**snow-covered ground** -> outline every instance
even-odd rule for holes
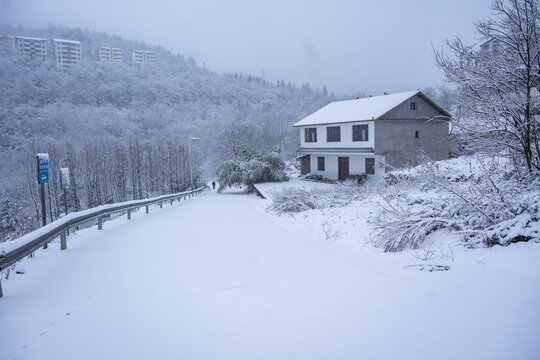
[[[0,348],[3,359],[378,359],[539,359],[540,310],[540,244],[532,242],[475,250],[452,247],[454,261],[439,237],[448,238],[444,233],[432,234],[433,247],[447,254],[428,261],[419,260],[411,251],[386,255],[366,244],[365,210],[335,213],[346,225],[339,228],[341,236],[332,239],[320,225],[324,217],[332,218],[332,214],[321,210],[279,217],[265,211],[268,201],[246,194],[206,192],[201,196],[147,215],[139,213],[129,223],[122,219],[105,223],[104,230],[86,229],[70,237],[67,250],[61,252],[55,244],[17,265],[25,274],[11,274],[9,280],[3,280],[4,297],[0,299]],[[420,271],[416,264],[428,265],[449,264],[450,271]]]

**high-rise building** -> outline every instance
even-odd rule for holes
[[[81,44],[79,41],[66,40],[58,39],[53,39],[52,42],[54,55],[58,66],[63,67],[74,65],[80,63],[82,59],[82,55]]]
[[[118,48],[105,47],[101,47],[99,51],[99,60],[102,61],[114,61],[118,62],[119,61],[123,61],[123,53],[122,49]]]
[[[2,52],[12,53],[16,53],[30,56],[32,58],[45,59],[47,56],[47,39],[15,36],[2,36],[0,40],[1,40],[1,44]]]
[[[155,53],[152,51],[139,50],[135,50],[132,54],[132,61],[135,62],[142,63],[151,62],[155,62]]]

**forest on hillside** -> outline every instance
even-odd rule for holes
[[[192,135],[202,139],[192,145],[195,175],[214,176],[218,162],[232,157],[239,142],[266,151],[275,151],[284,159],[294,157],[298,141],[297,132],[290,126],[297,120],[338,98],[324,89],[312,89],[307,83],[300,86],[283,81],[269,82],[262,78],[240,73],[220,74],[197,65],[194,59],[171,53],[163,48],[92,31],[51,26],[46,29],[31,29],[0,25],[0,34],[79,40],[82,44],[83,58],[82,64],[66,69],[58,69],[51,55],[44,61],[7,53],[0,54],[0,85],[2,89],[0,100],[0,194],[3,212],[10,223],[3,226],[9,234],[0,234],[3,240],[33,229],[39,224],[36,200],[37,186],[35,179],[35,153],[50,152],[53,171],[70,165],[73,169],[72,186],[71,210],[117,201],[133,199],[163,194],[185,188],[187,142]],[[124,52],[124,62],[106,63],[95,60],[100,46],[121,47]],[[136,64],[129,60],[130,51],[141,48],[156,51],[156,62],[152,64]],[[49,198],[52,221],[63,212],[55,195],[60,192],[53,175]],[[174,173],[174,182],[164,169]]]

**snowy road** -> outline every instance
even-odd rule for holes
[[[529,271],[493,266],[465,265],[447,272],[431,273],[403,269],[410,261],[403,256],[351,250],[305,236],[301,231],[265,213],[258,198],[244,194],[207,194],[147,215],[139,214],[128,225],[126,220],[107,222],[99,234],[95,228],[80,232],[70,239],[67,251],[61,253],[56,245],[19,264],[27,273],[14,275],[3,283],[5,295],[0,301],[0,351],[3,359],[364,359],[540,359],[540,311],[540,276],[537,268]],[[507,247],[509,257],[515,251]]]

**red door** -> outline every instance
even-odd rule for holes
[[[349,175],[349,158],[347,157],[339,157],[338,160],[338,171],[339,169],[338,176],[339,180],[342,181],[346,179]]]

